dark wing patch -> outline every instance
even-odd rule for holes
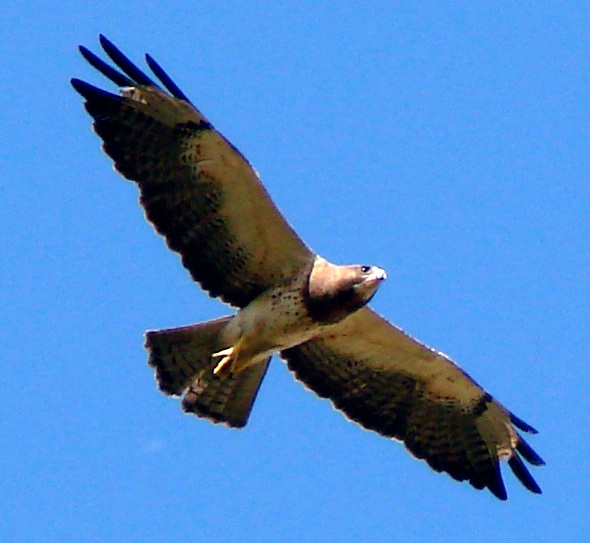
[[[501,500],[507,497],[500,471],[499,460],[509,452],[512,470],[528,489],[536,493],[540,490],[520,460],[518,452],[528,461],[539,465],[542,461],[510,425],[510,414],[446,357],[423,346],[379,317],[366,307],[316,339],[280,353],[296,376],[318,395],[328,398],[352,420],[366,428],[402,441],[413,455],[426,461],[434,470],[447,472],[458,481],[468,481],[477,489],[487,488]],[[518,441],[515,449],[510,443],[512,438]]]
[[[101,43],[110,57],[127,75],[120,73],[85,48],[81,48],[82,54],[98,70],[118,85],[127,86],[120,97],[76,79],[72,80],[73,87],[85,98],[86,111],[94,118],[94,130],[103,139],[105,152],[114,160],[116,169],[125,177],[136,182],[141,192],[140,200],[148,219],[166,239],[169,247],[180,254],[183,263],[196,281],[211,294],[239,307],[244,306],[266,289],[291,279],[315,257],[303,243],[277,210],[252,168],[240,153],[212,127],[208,120],[185,99],[184,95],[157,63],[150,57],[149,64],[173,97],[160,89],[149,77],[136,67],[111,43],[101,36]]]

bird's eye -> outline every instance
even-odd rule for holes
[[[363,267],[362,265],[360,269],[362,273],[369,273],[371,269],[371,267],[369,266],[364,265]]]

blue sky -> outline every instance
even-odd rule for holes
[[[590,18],[586,2],[390,2],[352,2],[337,7],[331,2],[107,2],[10,2],[0,18],[0,60],[4,82],[0,110],[0,200],[2,415],[0,419],[0,540],[9,542],[370,541],[581,541],[586,534],[589,491],[588,373],[590,245]],[[102,31],[135,61],[150,51],[213,123],[252,161],[283,213],[315,250],[336,263],[370,262],[385,268],[389,274],[372,307],[420,339],[451,356],[498,399],[541,432],[528,440],[548,463],[533,472],[545,495],[531,495],[504,469],[509,501],[505,503],[432,471],[397,444],[357,428],[295,381],[280,360],[274,360],[246,429],[234,432],[182,414],[177,403],[158,393],[142,347],[144,330],[202,321],[228,313],[228,308],[206,297],[147,224],[137,203],[136,188],[114,173],[68,80],[73,76],[104,84],[76,51],[81,42],[95,50]]]

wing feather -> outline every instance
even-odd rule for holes
[[[79,47],[79,51],[87,62],[115,84],[121,87],[129,87],[135,85],[134,81],[111,66],[104,61],[87,48],[81,45]]]
[[[156,83],[146,74],[131,62],[114,44],[103,35],[101,34],[98,38],[103,49],[115,64],[137,85],[158,87]]]
[[[80,49],[90,64],[116,84],[125,87],[120,96],[104,91],[77,79],[72,80],[72,85],[85,99],[85,107],[94,120],[94,129],[104,142],[103,149],[113,159],[116,169],[125,177],[136,182],[140,189],[140,200],[148,219],[159,233],[165,237],[170,248],[180,254],[183,263],[197,282],[212,295],[241,308],[266,289],[289,280],[315,257],[278,211],[250,165],[237,149],[215,130],[206,118],[186,100],[184,95],[159,65],[149,56],[148,63],[172,96],[157,86],[150,77],[133,65],[111,42],[101,36],[100,42],[110,58],[125,74],[119,72],[85,48]]]
[[[152,71],[162,83],[172,96],[181,100],[191,103],[187,96],[184,93],[176,84],[159,64],[155,60],[150,54],[146,54],[145,58],[148,65]]]
[[[320,396],[328,398],[352,420],[366,428],[402,441],[413,455],[426,461],[434,470],[446,472],[459,481],[468,481],[477,489],[487,488],[497,497],[504,500],[507,496],[500,470],[499,461],[506,458],[517,477],[529,490],[541,492],[521,461],[519,453],[530,463],[540,465],[544,462],[517,433],[513,424],[531,428],[504,408],[446,356],[423,345],[392,325],[368,308],[364,308],[314,339],[280,353],[296,376]]]

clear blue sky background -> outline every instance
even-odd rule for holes
[[[3,85],[0,106],[0,313],[1,317],[0,540],[4,542],[222,542],[321,541],[356,542],[584,541],[590,503],[588,374],[590,242],[590,11],[587,2],[388,2],[286,2],[8,2],[0,15],[0,60]],[[150,51],[211,120],[252,162],[285,215],[314,249],[336,263],[371,262],[387,269],[389,276],[372,305],[381,313],[423,341],[452,356],[489,391],[541,432],[529,440],[549,465],[533,471],[545,494],[532,496],[504,469],[510,499],[506,503],[436,473],[410,456],[401,445],[357,428],[295,381],[280,360],[274,360],[246,430],[233,431],[181,414],[178,403],[158,393],[142,347],[144,329],[183,325],[227,314],[228,308],[206,297],[144,220],[134,187],[114,173],[68,80],[74,75],[102,85],[105,81],[77,55],[78,43],[96,49],[98,32],[103,32],[135,60]]]

